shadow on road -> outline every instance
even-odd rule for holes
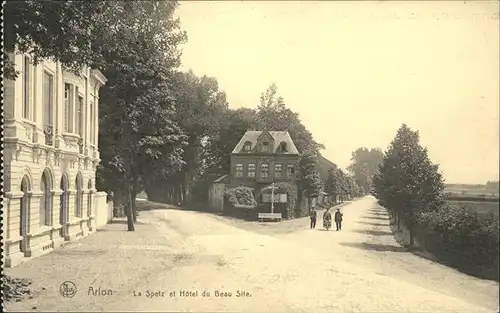
[[[394,234],[391,232],[386,231],[368,230],[354,230],[352,231],[358,233],[362,234],[366,234],[376,236],[391,236]]]
[[[111,220],[108,224],[127,224],[127,220],[125,219],[126,220],[120,219],[115,219]]]
[[[387,224],[378,223],[366,222],[357,222],[355,223],[361,224],[373,226],[389,226],[388,222]]]
[[[98,229],[95,231],[100,232],[122,232],[127,230],[125,229],[108,229],[100,228],[102,229]]]
[[[386,210],[377,208],[372,208],[367,211],[371,212],[382,213],[387,213]]]
[[[127,223],[128,223],[126,219],[113,219],[107,224],[118,224],[127,225]],[[138,220],[139,221],[134,222],[134,225],[147,225]],[[140,218],[139,215],[138,218]]]
[[[388,217],[389,216],[386,212],[382,212],[370,211],[369,214],[376,216],[384,216]]]
[[[196,212],[201,214],[218,215],[223,215],[220,213],[207,211],[191,207],[179,207],[175,205],[162,203],[153,202],[145,200],[141,201],[137,201],[137,208],[138,212],[144,211],[161,210],[174,210],[185,211]]]
[[[363,216],[365,217],[361,217],[365,219],[378,220],[389,221],[389,218],[374,217],[368,216]]]
[[[384,252],[408,252],[408,249],[400,246],[386,245],[380,244],[358,243],[338,243],[341,245],[349,247],[357,248],[365,250],[379,251]]]
[[[169,210],[182,209],[178,207],[173,205],[166,204],[153,202],[147,201],[138,201],[137,204],[137,210],[140,211],[160,210]]]

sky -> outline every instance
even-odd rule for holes
[[[226,94],[231,108],[247,107],[256,109],[261,95],[273,81],[288,107],[299,115],[316,140],[327,147],[321,154],[344,169],[350,164],[351,153],[359,147],[386,149],[403,123],[419,131],[421,144],[428,148],[430,159],[439,165],[447,183],[482,183],[499,178],[499,69],[499,4],[495,2],[461,2],[444,1],[434,2],[386,1],[376,2],[354,1],[345,2],[281,1],[223,1],[218,2],[194,1],[181,3],[176,13],[189,39],[183,46],[182,67],[193,70],[195,74],[215,77]]]

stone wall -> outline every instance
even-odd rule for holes
[[[104,192],[97,192],[95,196],[96,211],[95,214],[96,214],[95,221],[97,229],[101,228],[107,224],[112,220],[113,216],[113,201],[107,201],[107,194]]]

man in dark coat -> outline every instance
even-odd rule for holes
[[[341,230],[341,226],[343,218],[343,214],[341,213],[339,208],[338,207],[334,217],[336,225],[336,230],[339,231]]]
[[[317,216],[317,212],[315,208],[314,207],[311,209],[310,218],[311,222],[310,223],[310,228],[313,229],[315,228],[316,224]]]

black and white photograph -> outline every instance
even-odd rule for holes
[[[1,175],[2,312],[40,312],[351,313],[499,313],[500,21],[499,1],[313,1],[23,0],[2,0],[2,90]]]

